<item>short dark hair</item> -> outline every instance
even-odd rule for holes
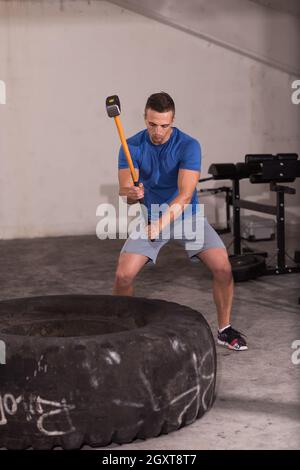
[[[161,113],[171,111],[173,112],[173,117],[175,114],[175,104],[173,100],[170,95],[165,92],[159,92],[161,93],[156,93],[151,95],[148,99],[146,103],[145,110],[145,114],[146,116],[147,109],[151,109],[157,112]]]

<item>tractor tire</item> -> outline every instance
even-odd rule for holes
[[[105,446],[113,442],[121,444],[130,442],[137,438],[144,439],[173,431],[200,418],[213,404],[215,392],[216,370],[216,356],[215,343],[209,325],[199,312],[178,304],[160,300],[102,295],[59,295],[13,299],[0,302],[0,431],[0,447],[11,449],[51,449],[57,445],[66,449],[79,449],[82,445]]]

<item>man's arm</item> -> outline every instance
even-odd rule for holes
[[[144,197],[144,190],[142,184],[138,187],[133,185],[133,181],[129,167],[124,169],[119,169],[118,173],[119,183],[119,195],[127,197],[127,204],[133,204],[137,202]],[[139,170],[135,168],[137,178],[139,178]]]
[[[148,232],[151,238],[156,238],[163,229],[174,220],[183,212],[185,204],[189,204],[200,177],[200,172],[192,170],[180,169],[178,175],[178,185],[179,193],[177,197],[173,199],[169,205],[168,209],[162,214],[158,221],[152,223],[148,227]]]

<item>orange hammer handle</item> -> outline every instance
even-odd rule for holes
[[[135,183],[139,182],[138,181],[135,170],[127,143],[123,129],[119,116],[115,116],[114,118],[118,131],[122,145],[130,170],[134,184]]]

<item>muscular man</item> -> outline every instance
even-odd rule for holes
[[[133,296],[133,283],[136,276],[147,262],[155,263],[159,251],[169,238],[163,235],[168,228],[172,238],[180,221],[191,220],[193,228],[199,217],[199,206],[196,188],[200,175],[201,159],[201,150],[199,142],[173,126],[175,111],[174,101],[166,92],[152,94],[147,101],[144,115],[146,128],[129,139],[128,144],[138,177],[141,183],[139,187],[134,186],[122,147],[119,154],[119,177],[120,195],[126,197],[129,204],[135,203],[144,197],[149,216],[149,222],[143,237],[136,234],[130,234],[121,251],[115,276],[114,295]],[[184,232],[180,240],[185,247],[190,259],[198,258],[211,270],[213,277],[213,293],[218,315],[218,330],[217,339],[218,343],[232,350],[239,351],[248,349],[243,335],[232,327],[230,322],[233,294],[233,283],[232,272],[226,249],[221,239],[205,218],[202,218],[201,231],[204,240],[199,245],[199,235],[191,239],[191,233]],[[164,204],[165,209],[155,216],[152,205]]]

